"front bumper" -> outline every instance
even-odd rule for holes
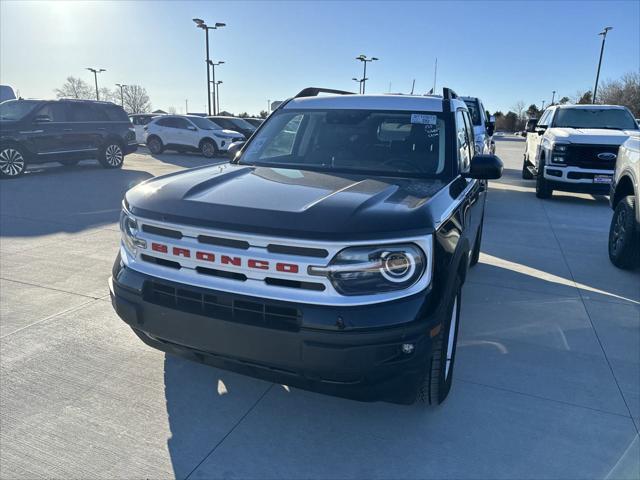
[[[296,304],[272,301],[198,288],[157,279],[130,269],[120,264],[118,258],[110,281],[111,301],[117,313],[145,343],[157,349],[221,368],[273,382],[328,394],[366,401],[382,400],[398,403],[412,403],[426,372],[431,357],[432,337],[439,330],[440,308],[424,316],[426,293],[376,306],[386,316],[394,316],[395,326],[373,328],[380,321],[371,305],[345,308]],[[157,288],[175,295],[158,302]],[[408,343],[414,346],[412,353],[403,353],[402,345]],[[293,309],[298,312],[297,316],[280,317]],[[361,326],[351,327],[354,318],[360,318]],[[406,323],[397,324],[397,316],[406,317]]]
[[[554,189],[558,190],[582,193],[587,193],[609,195],[610,183],[595,183],[594,178],[598,176],[606,176],[612,178],[614,172],[610,170],[604,170],[586,169],[574,166],[550,165],[544,165],[544,177],[547,182],[551,184]]]

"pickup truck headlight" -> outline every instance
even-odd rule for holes
[[[566,159],[565,157],[568,150],[568,144],[557,143],[553,145],[551,158],[551,162],[558,164],[566,164]]]
[[[135,255],[137,251],[137,248],[146,248],[146,243],[144,240],[137,238],[138,230],[138,225],[136,219],[132,217],[129,213],[123,210],[120,217],[120,228],[122,235],[123,244],[125,248],[131,255]]]
[[[422,276],[426,268],[426,258],[424,252],[415,244],[399,244],[395,245],[352,247],[343,250],[336,255],[327,267],[309,267],[309,274],[326,276],[330,279],[336,291],[344,295],[364,295],[406,289],[415,284]]]

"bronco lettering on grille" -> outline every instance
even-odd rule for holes
[[[267,260],[224,255],[218,255],[212,252],[200,251],[193,251],[187,248],[177,247],[170,247],[167,245],[156,242],[151,242],[151,250],[157,252],[169,255],[174,257],[193,258],[200,261],[212,263],[218,263],[221,265],[230,265],[236,267],[258,270],[269,270],[273,268],[278,272],[295,274],[299,273],[299,265],[294,263],[278,262],[273,263]]]

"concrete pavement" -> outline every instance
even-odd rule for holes
[[[154,158],[143,153],[128,157],[124,171],[106,171],[88,161],[72,168],[48,167],[0,185],[0,478],[479,478],[640,478],[640,272],[622,272],[608,263],[607,234],[611,213],[604,197],[559,193],[544,201],[535,198],[533,182],[519,179],[524,142],[514,136],[498,140],[497,151],[507,166],[503,180],[491,182],[480,263],[472,270],[463,291],[463,306],[454,386],[445,404],[432,410],[378,403],[366,404],[290,389],[168,356],[147,347],[116,317],[108,300],[107,280],[119,239],[117,223],[122,195],[130,186],[152,176],[209,162],[195,155],[164,154]]]

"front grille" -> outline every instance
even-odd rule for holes
[[[615,166],[616,160],[602,160],[597,157],[598,154],[606,152],[617,154],[618,150],[617,146],[580,145],[579,145],[572,144],[568,146],[566,156],[566,165],[572,166],[576,166],[587,169],[608,170],[614,170]]]
[[[203,289],[199,289],[184,285],[177,286],[154,281],[148,281],[144,289],[144,298],[147,302],[188,313],[200,315],[220,320],[246,324],[279,330],[295,331],[299,330],[302,318],[301,312],[295,308],[265,303],[258,301],[241,300],[232,295],[220,293],[213,293]]]

